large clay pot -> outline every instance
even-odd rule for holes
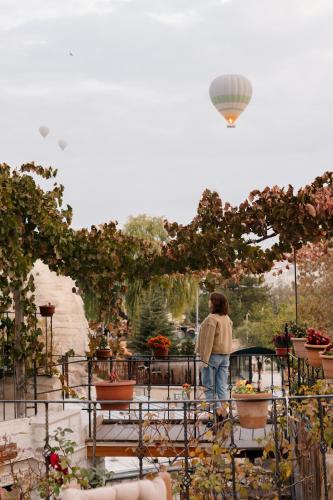
[[[322,366],[324,371],[324,374],[325,378],[329,379],[333,379],[333,356],[331,355],[326,355],[322,353],[320,353],[320,357],[322,362]]]
[[[157,358],[163,358],[168,356],[168,354],[169,350],[167,348],[163,348],[157,347],[158,348],[154,348],[154,356]]]
[[[111,349],[96,349],[96,358],[99,360],[103,360],[108,359],[112,356],[112,352]]]
[[[306,343],[305,342],[304,346],[306,350],[308,363],[311,366],[315,368],[321,368],[322,366],[322,361],[319,355],[321,351],[325,350],[325,346],[321,345],[314,345]]]
[[[303,359],[307,358],[307,352],[305,348],[306,339],[305,337],[301,338],[292,337],[291,340],[293,344],[295,355],[300,358],[304,358]]]
[[[290,348],[284,347],[277,347],[275,348],[276,354],[277,356],[282,357],[287,357],[290,350]]]
[[[133,380],[123,380],[125,381],[113,382],[104,381],[95,383],[97,401],[128,401],[125,403],[101,403],[101,410],[125,410],[129,408],[129,401],[133,400],[134,386],[137,382]]]
[[[265,428],[267,421],[269,398],[272,398],[272,393],[266,393],[240,394],[236,393],[232,393],[232,398],[236,400],[237,410],[241,427],[249,429]]]

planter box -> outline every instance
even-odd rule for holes
[[[133,380],[124,380],[126,381],[112,382],[105,381],[95,383],[96,393],[96,397],[97,401],[126,401],[126,403],[101,403],[101,410],[125,410],[129,408],[129,401],[133,400],[134,386],[137,382]]]
[[[157,358],[163,358],[168,356],[169,350],[167,349],[161,348],[157,347],[159,348],[154,348],[154,356]]]
[[[294,351],[296,356],[300,358],[305,359],[307,358],[307,352],[305,346],[306,340],[305,336],[304,338],[299,338],[293,337],[291,340],[293,344]]]
[[[241,427],[248,429],[253,429],[264,428],[267,422],[269,398],[273,397],[271,393],[262,393],[244,394],[232,393],[232,398],[236,400],[236,404]]]
[[[99,360],[103,360],[108,359],[112,357],[112,353],[111,349],[97,349],[96,352],[96,358]]]
[[[325,378],[329,379],[333,379],[333,356],[329,356],[321,353],[319,355],[321,360]]]
[[[304,346],[307,352],[307,356],[308,364],[313,367],[316,368],[321,368],[322,366],[322,361],[319,355],[321,351],[323,351],[324,350],[326,346],[324,345],[314,345],[305,343],[305,345]]]
[[[278,356],[283,357],[287,357],[289,352],[291,348],[283,347],[276,347],[275,349],[277,357]]]
[[[55,306],[53,305],[43,305],[39,307],[41,316],[44,317],[52,317],[55,312]]]

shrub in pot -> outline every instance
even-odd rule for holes
[[[236,401],[236,405],[240,424],[243,428],[251,429],[264,428],[267,422],[269,398],[272,398],[272,393],[268,391],[260,392],[255,390],[254,386],[244,381],[238,381],[235,386],[232,392],[232,398]]]
[[[118,339],[110,340],[111,348],[114,358],[114,362],[115,368],[106,376],[106,380],[97,381],[95,384],[97,400],[100,401],[126,401],[123,403],[120,402],[116,403],[101,403],[101,410],[125,410],[129,408],[129,401],[133,400],[135,380],[121,380],[117,369],[117,361],[121,361],[118,365],[123,365],[122,361],[128,352],[122,341]]]
[[[319,355],[321,359],[325,378],[329,379],[333,379],[333,344],[330,343]]]
[[[274,336],[272,340],[273,343],[275,347],[276,354],[281,357],[286,357],[292,346],[290,334],[286,334],[282,333],[284,334],[279,334]]]
[[[135,380],[120,380],[116,370],[112,370],[108,376],[108,379],[95,382],[96,394],[97,401],[110,401],[110,403],[101,403],[101,410],[124,410],[128,409],[130,404],[129,401],[133,400]],[[116,403],[112,403],[112,401],[117,401]],[[126,401],[123,403],[118,401]]]
[[[330,344],[331,340],[329,337],[319,330],[317,331],[313,328],[308,328],[306,342],[304,346],[307,352],[307,359],[309,365],[315,368],[320,368],[322,365],[322,360],[320,356],[320,352],[324,350],[324,348]]]
[[[161,335],[157,335],[159,336],[149,338],[147,342],[147,346],[152,350],[155,357],[159,358],[168,356],[169,349],[171,346],[171,342],[169,338],[165,336]]]
[[[289,329],[291,340],[294,350],[296,356],[300,358],[307,358],[307,354],[306,350],[304,346],[306,342],[307,333],[306,332],[306,325],[302,326],[298,325],[294,322],[290,322],[289,325]]]
[[[112,356],[112,352],[108,343],[108,339],[107,338],[104,334],[99,337],[99,342],[98,347],[97,347],[95,352],[97,359],[101,360],[108,359]]]

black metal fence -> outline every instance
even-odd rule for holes
[[[97,465],[98,457],[126,446],[138,460],[137,478],[142,478],[144,474],[144,460],[150,460],[158,472],[159,467],[155,462],[155,456],[168,456],[170,470],[177,471],[174,477],[174,487],[179,496],[184,499],[196,498],[211,499],[274,498],[299,500],[332,499],[332,462],[333,394],[317,395],[305,395],[272,397],[268,398],[269,410],[267,424],[263,429],[250,430],[240,427],[237,400],[226,400],[228,409],[225,419],[221,422],[214,420],[213,427],[207,428],[209,408],[204,406],[202,401],[186,400],[176,402],[171,401],[129,402],[130,421],[119,412],[112,420],[103,412],[104,421],[100,423],[101,409],[96,401],[67,400],[66,409],[77,407],[81,408],[83,422],[87,422],[87,415],[91,415],[91,423],[86,444],[93,466]],[[45,429],[45,456],[52,445],[50,419],[53,406],[62,404],[62,400],[56,401],[38,401],[30,400],[28,405],[41,407],[39,414],[44,415]],[[130,427],[126,440],[120,437]],[[13,400],[0,402],[6,405],[15,404]],[[46,468],[51,467],[46,458]]]

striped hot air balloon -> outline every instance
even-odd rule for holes
[[[212,103],[228,123],[228,128],[234,128],[234,125],[239,116],[244,110],[250,102],[252,95],[252,86],[250,82],[246,77],[239,75],[221,75],[214,79],[210,86],[209,92]]]

